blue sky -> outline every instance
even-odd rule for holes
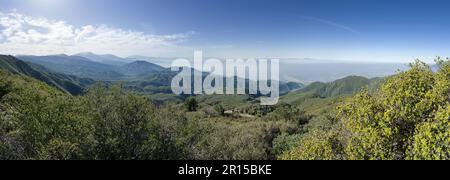
[[[203,50],[207,56],[228,57],[280,57],[329,59],[359,61],[396,62],[408,62],[415,58],[430,60],[437,55],[449,57],[450,43],[450,2],[443,0],[279,0],[65,0],[0,0],[0,12],[8,19],[21,19],[22,28],[10,29],[11,23],[4,22],[0,26],[0,31],[10,28],[7,34],[0,35],[1,53],[26,54],[74,53],[78,51],[93,51],[99,53],[109,53],[124,56],[135,55],[158,56],[192,56],[194,49]],[[44,34],[50,31],[66,32],[74,36],[66,37],[63,33]],[[36,24],[29,19],[46,19]],[[112,45],[104,47],[96,43],[100,42]],[[27,30],[24,25],[29,26],[29,21],[34,23]],[[130,42],[117,36],[129,37]],[[89,32],[89,36],[80,32]],[[59,27],[58,22],[65,22]]]

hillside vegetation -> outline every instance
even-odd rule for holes
[[[278,158],[283,159],[359,159],[376,160],[439,159],[450,159],[450,121],[450,100],[448,95],[450,91],[450,60],[437,59],[439,69],[434,73],[429,66],[419,61],[412,64],[411,69],[389,78],[383,83],[379,89],[373,92],[363,91],[352,98],[338,108],[333,125],[328,128],[316,128],[301,136],[291,148]]]
[[[53,72],[42,66],[19,60],[11,56],[0,56],[0,159],[182,159],[215,160],[330,159],[346,160],[361,159],[377,160],[434,159],[450,159],[450,97],[450,60],[437,59],[438,65],[432,68],[419,61],[412,64],[410,69],[390,77],[370,79],[352,76],[328,83],[313,83],[307,86],[296,83],[281,83],[283,94],[277,106],[260,106],[257,95],[176,96],[170,93],[169,83],[175,72],[156,67],[156,73],[136,75],[146,80],[110,81],[94,84],[93,80]],[[142,62],[128,64],[130,68],[140,68],[149,64]]]
[[[35,79],[21,74],[15,74],[0,70],[0,159],[274,159],[279,151],[274,151],[273,142],[278,135],[286,133],[294,133],[299,130],[294,116],[289,116],[289,119],[277,118],[251,118],[227,117],[222,114],[209,111],[207,106],[187,110],[183,104],[173,104],[160,107],[156,107],[149,98],[125,91],[119,84],[108,89],[99,84],[92,87],[82,96],[72,96]],[[277,113],[272,113],[272,117],[278,117]]]

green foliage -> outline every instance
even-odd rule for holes
[[[100,85],[95,85],[82,99],[84,105],[83,110],[92,123],[93,127],[93,137],[96,141],[95,146],[96,154],[98,159],[143,159],[151,157],[152,152],[142,151],[143,147],[150,139],[149,132],[151,127],[150,123],[152,119],[151,114],[153,114],[154,109],[149,102],[149,100],[135,95],[123,92],[120,86],[114,86],[110,92]]]
[[[214,110],[221,116],[224,116],[225,114],[225,108],[221,105],[219,104],[214,106]]]
[[[116,86],[111,89],[107,89],[100,85],[93,87],[85,96],[75,97],[68,95],[30,78],[18,75],[13,75],[0,71],[1,77],[1,85],[10,84],[0,102],[0,159],[181,159],[193,157],[191,148],[197,141],[197,135],[201,134],[201,129],[193,122],[186,120],[185,115],[173,112],[170,108],[158,109],[151,104],[148,98],[125,92],[120,86]]]
[[[197,146],[196,159],[207,160],[254,160],[275,159],[276,155],[273,148],[273,141],[279,135],[285,133],[292,133],[292,129],[294,129],[295,125],[287,123],[283,121],[264,121],[256,120],[245,122],[238,122],[227,120],[222,118],[211,121],[205,121],[202,126],[207,130],[206,134],[198,144]]]
[[[404,159],[408,157],[410,153],[406,150],[411,146],[412,140],[416,126],[430,116],[433,116],[435,105],[433,105],[431,95],[435,81],[433,73],[428,66],[420,62],[416,62],[409,70],[391,78],[381,87],[380,95],[373,97],[366,92],[356,97],[354,101],[342,109],[343,117],[345,120],[344,125],[350,135],[348,139],[350,145],[346,149],[349,159]]]
[[[0,140],[2,138],[0,158],[3,159],[58,159],[81,158],[83,145],[88,142],[84,135],[89,129],[83,116],[78,116],[75,100],[68,95],[47,86],[30,78],[17,75],[10,75],[2,71],[2,81],[10,84],[12,90],[3,96],[0,103],[4,110],[1,115]]]
[[[277,156],[279,156],[283,154],[284,152],[291,151],[293,147],[297,147],[299,144],[301,140],[302,136],[302,134],[296,134],[292,135],[285,133],[276,138],[273,142],[273,153]]]
[[[414,155],[407,158],[409,159],[415,159],[442,160],[446,160],[450,159],[450,123],[449,119],[450,115],[450,106],[447,106],[446,109],[440,109],[437,113],[433,121],[425,122],[418,125],[416,129],[412,145],[409,150]]]
[[[238,109],[237,109],[240,113],[247,114],[255,116],[262,117],[267,115],[272,112],[277,108],[273,106],[263,106],[259,104],[252,104],[250,105],[241,107]]]
[[[185,101],[185,106],[187,110],[188,111],[192,112],[193,111],[197,111],[198,107],[199,106],[197,101],[195,97],[188,97]]]
[[[435,73],[424,63],[417,61],[411,65],[411,69],[389,78],[385,82],[378,91],[371,93],[365,90],[340,107],[338,117],[339,121],[335,123],[331,129],[323,131],[313,130],[304,136],[296,148],[285,153],[281,158],[286,159],[356,159],[381,160],[428,159],[449,159],[450,132],[449,123],[450,114],[449,110],[450,100],[448,95],[450,91],[450,62],[438,59],[440,69]]]
[[[299,142],[297,146],[278,157],[279,159],[286,160],[294,160],[298,159],[307,160],[335,160],[342,159],[341,155],[342,147],[339,140],[337,135],[332,131],[329,132],[320,130],[314,130],[309,133],[303,136]]]
[[[293,122],[299,127],[304,125],[307,124],[312,117],[311,116],[306,114],[306,112],[297,107],[284,103],[280,103],[275,109],[275,110],[268,115],[265,119],[274,120],[283,120],[291,122]]]
[[[126,160],[141,159],[160,159],[164,160],[181,159],[275,159],[272,147],[273,141],[279,134],[286,133],[290,134],[296,131],[294,123],[282,120],[276,121],[267,121],[259,119],[250,119],[246,121],[232,117],[206,118],[202,115],[202,111],[190,112],[179,111],[183,104],[168,105],[161,107],[155,107],[149,97],[137,95],[124,90],[120,84],[107,88],[100,84],[91,87],[84,96],[71,96],[36,80],[20,75],[13,75],[0,70],[0,85],[3,96],[0,101],[0,159],[122,159]],[[216,106],[216,110],[223,111],[224,107]]]

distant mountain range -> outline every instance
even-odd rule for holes
[[[120,66],[131,62],[133,61],[129,60],[115,56],[116,55],[105,54],[107,55],[99,55],[89,52],[83,52],[85,53],[81,53],[73,55],[74,56],[78,56],[83,57],[92,61],[110,65]]]
[[[33,77],[55,87],[72,94],[81,94],[85,88],[97,81],[99,81],[111,84],[118,82],[122,82],[125,88],[144,94],[166,93],[170,95],[171,91],[170,85],[172,79],[178,72],[173,72],[168,68],[150,62],[152,58],[142,57],[122,58],[112,55],[99,55],[92,53],[82,53],[75,55],[27,56],[1,56],[0,64],[0,68],[15,73],[22,74]],[[381,78],[369,78],[374,77],[384,77],[394,73],[398,70],[406,69],[407,65],[399,64],[347,64],[343,63],[337,64],[323,63],[311,64],[310,60],[300,63],[294,59],[281,63],[280,75],[283,77],[280,86],[280,94],[284,95],[296,90],[301,93],[313,93],[322,98],[337,96],[344,94],[352,94],[360,90],[365,87],[375,87]],[[353,75],[365,74],[364,77]],[[168,58],[160,61],[169,61]],[[204,77],[209,74],[202,74]]]
[[[11,56],[0,55],[0,68],[15,74],[21,74],[35,78],[61,90],[75,95],[82,94],[85,88],[95,83],[95,80],[87,78],[80,78],[76,76],[53,72],[45,67],[41,65],[23,61]],[[286,94],[293,91],[300,94],[311,93],[323,98],[332,97],[348,94],[353,94],[358,92],[364,88],[372,89],[377,87],[383,78],[374,78],[370,79],[358,76],[350,76],[328,83],[316,82],[306,86],[300,83],[291,82],[287,83],[280,83],[280,94]],[[171,94],[170,86],[171,80],[177,73],[156,65],[143,61],[138,61],[122,66],[116,66],[125,69],[124,72],[130,72],[135,71],[135,74],[144,74],[150,72],[154,73],[149,74],[145,80],[136,80],[124,82],[124,86],[128,89],[143,93],[166,93]],[[75,60],[70,64],[85,65],[86,60],[78,57],[61,56],[41,57],[32,57],[41,60],[36,62],[51,62],[58,57],[63,57],[61,61]],[[72,67],[75,69],[81,68],[79,67]],[[39,59],[44,58],[46,61]]]
[[[125,59],[112,55],[98,55],[91,53],[82,53],[70,56],[66,55],[36,56],[17,56],[17,58],[26,62],[39,65],[47,69],[51,72],[71,75],[80,77],[93,79],[97,81],[115,82],[116,81],[124,81],[124,86],[142,93],[166,93],[171,91],[170,87],[171,79],[178,73],[170,71],[170,69],[148,62],[149,58],[141,57],[147,60],[133,60],[133,62],[127,62],[132,60],[130,59]],[[291,91],[304,87],[303,83],[291,82],[289,83],[280,83],[280,93],[285,94]],[[202,75],[207,77],[207,73]]]
[[[82,77],[91,78],[98,80],[124,80],[135,79],[139,76],[154,73],[154,70],[169,68],[174,58],[137,56],[131,56],[126,58],[122,58],[114,55],[100,55],[89,52],[85,52],[69,56],[65,55],[43,56],[18,56],[18,58],[27,61],[42,65],[53,71]],[[349,76],[361,76],[369,78],[383,77],[395,74],[399,71],[407,70],[409,68],[408,64],[400,63],[364,63],[314,59],[310,58],[302,59],[288,58],[290,59],[280,59],[280,80],[286,82],[299,82],[305,84],[309,84],[315,82],[331,82]],[[144,68],[137,67],[136,64],[142,65],[145,62],[150,63],[145,66],[150,68],[147,72]],[[50,61],[53,59],[59,59],[58,62]],[[67,62],[63,60],[71,60],[71,64]]]
[[[107,80],[111,81],[116,80],[136,79],[139,77],[156,73],[165,69],[163,67],[144,61],[138,61],[126,63],[126,60],[110,55],[97,55],[90,53],[85,53],[71,56],[65,55],[39,56],[17,56],[18,59],[28,62],[41,65],[54,72],[67,74],[87,78],[104,81]]]
[[[280,61],[280,80],[286,82],[300,82],[304,84],[307,84],[315,82],[331,82],[349,76],[362,76],[370,78],[383,77],[395,74],[400,70],[407,70],[409,67],[407,63],[367,63],[338,60],[328,60],[309,58],[282,58]],[[154,57],[136,56],[127,57],[128,60],[143,60],[165,67],[169,67],[175,58]],[[193,58],[185,58],[189,60]],[[217,58],[223,60],[225,58]],[[205,57],[204,60],[209,59]]]

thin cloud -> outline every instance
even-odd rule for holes
[[[318,22],[324,24],[340,29],[353,33],[358,34],[360,33],[356,30],[350,27],[331,21],[320,18],[309,16],[305,16],[301,15],[300,18],[307,20]]]
[[[124,56],[135,54],[150,55],[162,55],[176,52],[181,49],[180,44],[190,38],[196,32],[189,32],[176,34],[162,35],[153,34],[111,27],[106,25],[89,25],[77,27],[64,21],[58,21],[27,16],[16,12],[8,13],[4,13],[0,12],[0,54],[28,54],[41,55],[65,53],[72,54],[80,52],[91,51],[98,53],[112,53]]]

